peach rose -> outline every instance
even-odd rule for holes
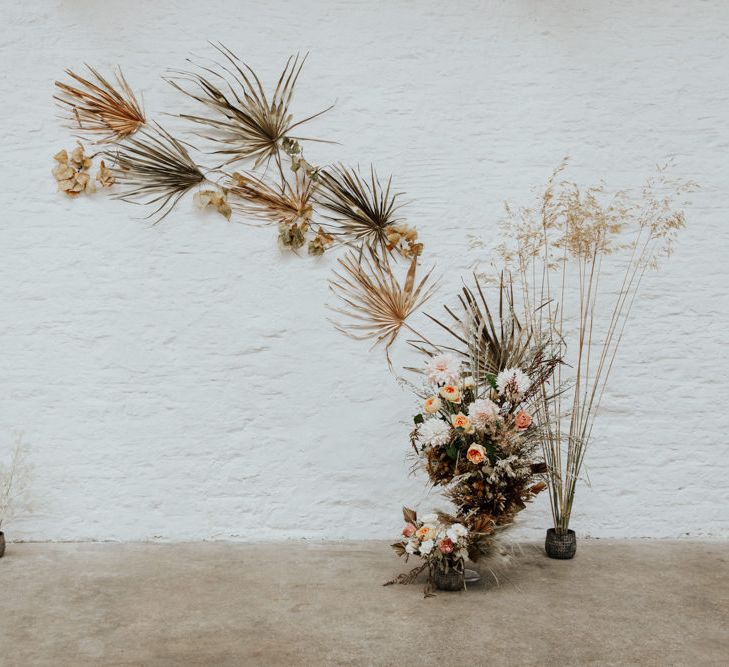
[[[417,537],[422,541],[432,540],[435,536],[435,527],[430,525],[424,525],[417,530]]]
[[[472,444],[469,448],[467,452],[466,456],[469,461],[474,464],[478,464],[483,463],[486,459],[486,453],[484,448],[480,445],[476,444]]]
[[[522,409],[515,417],[515,424],[518,429],[522,430],[527,428],[531,425],[532,421],[532,417],[524,411]]]
[[[454,544],[451,539],[446,537],[446,538],[441,539],[438,543],[439,550],[444,554],[449,554],[453,552],[454,548]]]
[[[467,433],[473,433],[475,429],[470,420],[467,416],[462,413],[457,414],[452,416],[451,420],[454,428],[460,428]]]
[[[458,387],[454,385],[444,385],[440,390],[440,395],[447,400],[452,403],[461,403],[461,393]]]
[[[424,412],[428,414],[435,414],[439,412],[442,406],[442,401],[436,396],[432,396],[425,401],[424,406]]]
[[[413,536],[416,532],[416,528],[414,524],[410,523],[407,523],[403,529],[401,534],[405,537],[409,538]]]

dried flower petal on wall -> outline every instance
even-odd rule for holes
[[[106,166],[104,160],[100,161],[99,169],[96,176],[96,181],[103,187],[111,187],[115,183],[115,179],[111,171]]]
[[[92,159],[85,154],[83,145],[79,142],[76,148],[72,151],[70,157],[65,148],[54,155],[54,159],[57,163],[52,172],[58,184],[58,190],[63,192],[67,195],[73,197],[77,196],[83,192],[89,194],[95,192],[95,185],[87,172],[92,163]]]
[[[194,203],[201,209],[211,207],[215,209],[229,221],[232,214],[231,208],[227,201],[225,193],[219,190],[201,190],[196,193],[193,198]]]

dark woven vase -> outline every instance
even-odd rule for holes
[[[545,551],[550,558],[557,559],[569,559],[573,558],[576,552],[576,536],[574,530],[568,530],[566,534],[559,533],[553,528],[549,528],[547,532],[545,543]]]
[[[5,550],[5,538],[4,534],[1,530],[0,533],[0,558],[3,557]]]
[[[435,567],[433,578],[434,584],[437,590],[452,591],[456,591],[463,590],[465,586],[465,581],[463,568],[458,569],[451,567],[446,572],[439,567]]]

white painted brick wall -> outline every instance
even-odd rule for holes
[[[210,55],[206,40],[221,40],[248,60],[270,82],[291,52],[310,50],[294,109],[312,113],[336,100],[336,109],[311,126],[310,134],[338,140],[341,146],[312,145],[307,153],[313,161],[375,162],[413,201],[408,210],[445,278],[441,296],[448,300],[475,257],[467,248],[467,235],[493,235],[504,198],[524,202],[566,152],[573,156],[573,176],[586,181],[603,178],[616,187],[638,184],[658,160],[676,155],[679,175],[702,182],[675,257],[662,273],[650,277],[621,355],[589,458],[592,489],[582,488],[573,524],[580,533],[598,536],[729,536],[727,377],[729,144],[729,6],[723,2],[390,2],[321,0],[309,3],[221,2],[4,2],[0,29],[2,170],[0,244],[0,435],[9,444],[12,429],[23,429],[32,447],[34,512],[7,528],[21,539],[232,539],[388,537],[398,529],[400,505],[424,501],[425,479],[408,477],[407,437],[411,400],[388,375],[382,356],[338,335],[326,321],[327,280],[334,258],[280,257],[272,230],[251,229],[196,212],[188,200],[159,227],[140,220],[141,209],[99,196],[70,201],[55,193],[50,156],[73,142],[54,117],[52,82],[67,67],[123,65],[130,82],[143,93],[147,111],[173,129],[180,124],[160,115],[186,105],[159,77],[167,67],[181,66],[189,52]],[[523,515],[520,537],[539,536],[549,520],[545,497]]]

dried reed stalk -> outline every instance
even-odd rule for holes
[[[105,135],[99,141],[120,140],[137,132],[146,122],[142,108],[119,68],[115,74],[116,82],[118,89],[91,66],[86,65],[95,81],[85,79],[69,69],[64,71],[81,86],[76,87],[56,80],[55,85],[61,92],[53,97],[60,106],[69,113],[67,120],[70,127],[86,132]]]
[[[675,196],[695,189],[694,183],[667,180],[663,169],[646,183],[638,197],[622,191],[607,199],[601,186],[581,190],[575,183],[556,181],[568,164],[564,160],[551,176],[537,208],[507,209],[509,216],[505,230],[516,240],[516,248],[503,247],[504,260],[512,264],[521,286],[526,326],[537,342],[546,340],[559,345],[562,357],[570,351],[569,364],[559,365],[555,374],[556,392],[543,385],[535,399],[545,459],[549,467],[549,490],[555,529],[562,534],[568,530],[576,491],[596,416],[637,294],[646,270],[657,266],[658,258],[669,255],[676,234],[684,225],[684,213],[675,209]],[[605,270],[606,264],[612,265],[609,274]],[[609,280],[617,274],[617,283]]]

